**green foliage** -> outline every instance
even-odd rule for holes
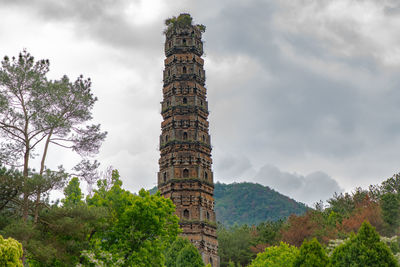
[[[70,81],[68,77],[64,76],[58,80],[48,80],[47,75],[50,64],[48,60],[35,61],[34,57],[24,50],[17,58],[4,57],[1,63],[0,74],[0,136],[5,142],[0,143],[0,162],[6,166],[22,166],[22,201],[14,201],[21,206],[23,218],[26,222],[33,209],[34,222],[37,222],[39,212],[42,207],[40,199],[51,190],[61,186],[66,177],[62,167],[57,171],[46,171],[45,163],[48,155],[49,146],[54,145],[69,149],[83,157],[90,156],[97,153],[102,142],[106,136],[106,132],[100,132],[100,125],[89,125],[88,123],[92,118],[92,109],[97,99],[91,92],[91,81],[80,76],[74,81]],[[38,155],[40,163],[37,173],[30,170],[34,169],[30,160]],[[33,194],[36,201],[29,201]],[[86,173],[80,170],[83,177]]]
[[[62,200],[64,206],[49,205],[40,212],[37,223],[29,220],[25,222],[18,217],[14,218],[7,217],[7,221],[0,229],[3,235],[13,237],[21,242],[25,250],[25,257],[30,266],[74,266],[79,262],[87,266],[164,266],[164,251],[175,239],[179,232],[178,217],[174,214],[175,208],[171,200],[161,197],[159,193],[152,195],[142,189],[137,196],[121,188],[122,184],[117,170],[113,171],[111,177],[98,181],[98,189],[94,191],[93,196],[87,198],[86,202],[82,201],[82,195],[78,179],[74,177],[64,190],[66,198]]]
[[[90,237],[97,231],[103,229],[104,225],[104,218],[106,215],[106,210],[95,207],[89,207],[86,205],[80,205],[71,207],[61,207],[53,206],[48,209],[43,210],[40,214],[38,222],[35,224],[29,221],[25,223],[20,219],[13,221],[6,227],[2,231],[5,235],[14,237],[22,243],[25,251],[25,257],[32,262],[40,263],[40,266],[73,266],[78,262],[82,250],[87,249],[90,243]]]
[[[395,174],[391,177],[384,181],[379,188],[379,191],[383,193],[391,193],[399,195],[400,193],[400,172],[399,174]]]
[[[217,233],[219,245],[219,249],[218,251],[220,258],[221,266],[227,266],[230,260],[240,264],[244,266],[250,262],[253,257],[253,253],[251,252],[250,247],[252,244],[252,230],[247,225],[239,226],[236,225],[230,228],[226,228],[220,224],[218,227]]]
[[[96,190],[92,198],[88,198],[87,202],[93,206],[106,208],[111,216],[108,221],[108,227],[103,231],[96,232],[92,241],[92,251],[98,256],[99,251],[109,252],[115,259],[122,258],[126,259],[126,264],[134,266],[159,266],[164,264],[164,257],[163,253],[168,244],[172,243],[179,232],[178,217],[174,214],[175,208],[171,200],[161,197],[159,193],[155,195],[151,195],[146,191],[142,189],[139,193],[139,195],[135,195],[121,188],[122,183],[117,172],[113,172],[112,184],[111,185],[105,180],[99,181],[99,189]]]
[[[20,243],[14,239],[11,238],[5,239],[0,235],[0,266],[5,266],[16,267],[23,266],[21,258],[22,258],[23,252],[21,243]]]
[[[242,224],[255,225],[267,221],[274,221],[285,218],[293,214],[304,214],[308,209],[305,205],[287,197],[267,187],[265,187],[259,184],[247,183],[240,183],[226,184],[216,183],[214,190],[215,208],[218,221],[227,226],[231,226],[235,224],[242,225]]]
[[[167,27],[166,32],[170,31],[176,28],[183,28],[193,26],[192,23],[193,19],[190,14],[184,13],[183,13],[176,17],[174,16],[165,20],[165,24]],[[201,24],[197,24],[199,25],[193,25],[197,28],[202,32],[204,33],[207,27]]]
[[[331,266],[378,266],[398,266],[397,262],[390,250],[380,239],[378,234],[374,228],[368,223],[364,222],[360,228],[358,234],[351,236],[349,240],[335,249],[331,257]]]
[[[203,262],[200,254],[198,250],[191,244],[187,244],[187,245],[183,247],[177,256],[176,263],[175,267],[185,267],[189,266],[194,267],[204,267],[204,263]]]
[[[165,24],[166,26],[170,26],[170,25],[183,27],[192,25],[192,20],[193,20],[190,14],[184,13],[183,13],[176,17],[174,16],[171,18],[166,19]]]
[[[21,193],[23,182],[23,177],[21,173],[16,170],[10,170],[0,166],[0,211],[4,208],[16,197]],[[1,224],[0,222],[0,226],[1,228]]]
[[[335,193],[333,197],[328,200],[329,208],[328,207],[329,212],[334,212],[335,220],[336,221],[338,221],[345,217],[349,217],[356,207],[356,205],[354,195],[346,193],[344,194],[339,194]],[[361,194],[358,192],[356,191],[356,194]]]
[[[279,246],[275,246],[267,247],[263,253],[259,253],[255,259],[251,263],[248,267],[263,267],[267,266],[272,267],[278,267],[285,266],[289,267],[292,266],[296,258],[299,253],[298,249],[294,246],[289,245],[283,242],[281,242]]]
[[[83,200],[83,195],[81,190],[80,187],[80,183],[78,178],[74,177],[64,189],[64,193],[65,197],[62,201],[65,207],[70,207],[79,205],[83,203],[82,198]]]
[[[192,266],[200,266],[205,267],[200,254],[193,244],[187,239],[181,237],[177,237],[175,241],[172,244],[167,250],[165,254],[165,267]]]
[[[166,252],[165,257],[165,263],[166,267],[175,267],[176,265],[176,261],[179,254],[184,247],[190,244],[190,241],[185,238],[179,237],[176,238],[176,239],[169,248]]]
[[[269,221],[263,222],[257,225],[255,231],[256,229],[256,234],[254,240],[254,242],[258,243],[262,243],[272,245],[277,244],[279,243],[280,235],[280,231],[284,224],[284,220],[280,220],[276,221]]]
[[[388,226],[387,233],[390,235],[394,233],[397,229],[399,225],[400,221],[399,222],[400,216],[400,204],[399,197],[397,194],[391,193],[386,193],[382,195],[380,199],[382,212],[382,217],[384,221],[387,225]]]
[[[329,258],[326,254],[326,252],[319,242],[318,242],[315,238],[310,241],[304,241],[300,249],[299,253],[294,262],[293,266],[296,267],[316,267],[327,266],[329,262]]]

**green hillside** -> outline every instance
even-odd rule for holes
[[[219,183],[215,183],[214,196],[216,205],[215,208],[218,221],[227,226],[233,225],[235,223],[239,225],[244,224],[255,225],[267,220],[273,220],[273,221],[285,218],[293,214],[302,214],[308,209],[307,206],[277,192],[265,186],[259,184],[244,182],[240,183],[225,184]]]
[[[273,221],[285,218],[293,214],[302,214],[308,209],[307,206],[277,192],[263,185],[252,183],[244,182],[242,183],[234,183],[230,184],[216,183],[214,191],[215,207],[217,218],[218,221],[227,226],[230,226],[236,224],[240,225],[244,224],[255,225],[267,220],[273,220]],[[155,193],[157,189],[156,186],[150,190],[151,195]]]

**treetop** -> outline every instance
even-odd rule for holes
[[[165,20],[165,24],[167,28],[164,33],[166,34],[174,29],[179,28],[184,28],[188,26],[192,26],[196,28],[201,32],[204,33],[206,29],[206,26],[199,24],[193,25],[193,19],[190,14],[186,13],[182,13],[177,17],[173,16],[172,18],[169,18]]]

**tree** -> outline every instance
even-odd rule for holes
[[[200,254],[196,248],[187,238],[177,237],[176,239],[165,253],[165,267],[192,266],[200,266],[205,267],[203,262]]]
[[[187,26],[192,26],[192,24],[193,19],[192,19],[191,15],[186,13],[182,13],[177,17],[174,16],[165,20],[165,24],[167,27],[166,31],[165,29],[165,33],[166,33],[176,28],[183,28]],[[203,32],[204,33],[207,27],[201,24],[196,24],[198,25],[193,25],[194,26],[199,29],[199,31]]]
[[[203,262],[200,254],[196,247],[195,246],[191,244],[187,244],[179,253],[176,260],[176,267],[185,267],[189,266],[194,267],[204,267],[204,263]]]
[[[283,242],[281,242],[279,246],[275,246],[267,247],[264,252],[258,254],[256,258],[252,261],[249,267],[263,267],[267,266],[274,267],[288,266],[292,266],[299,252],[297,247],[288,244]]]
[[[21,243],[20,243],[14,239],[11,238],[5,239],[0,235],[0,266],[14,266],[16,267],[23,266],[21,258],[22,258],[23,252]]]
[[[22,187],[23,178],[19,171],[13,170],[9,170],[4,167],[0,167],[0,211],[7,206],[7,204],[20,194]]]
[[[365,194],[362,199],[355,200],[355,207],[350,216],[346,218],[344,218],[338,228],[343,231],[348,233],[357,231],[361,226],[364,221],[367,221],[373,225],[377,230],[381,231],[383,227],[383,222],[381,212],[381,208],[379,205],[379,203],[370,198],[368,194]]]
[[[99,189],[94,191],[94,196],[87,199],[88,205],[106,208],[111,216],[106,221],[108,226],[103,230],[95,233],[91,242],[91,250],[95,253],[101,251],[105,251],[109,253],[116,259],[121,258],[125,259],[125,263],[130,266],[162,266],[165,260],[163,253],[169,244],[173,242],[180,231],[178,223],[179,219],[174,213],[175,207],[170,199],[166,199],[158,193],[152,196],[146,191],[142,189],[139,193],[139,195],[135,195],[121,188],[122,183],[116,170],[113,174],[111,189],[105,180],[98,181]]]
[[[35,225],[32,221],[23,222],[20,218],[15,219],[4,228],[2,230],[5,236],[10,236],[22,243],[26,260],[35,266],[33,263],[40,263],[40,266],[75,266],[79,260],[82,250],[87,249],[90,243],[91,238],[95,232],[100,231],[104,229],[104,218],[107,214],[105,209],[94,207],[89,207],[85,204],[72,207],[58,207],[54,205],[41,211],[38,221]]]
[[[219,254],[220,258],[221,266],[227,266],[230,260],[234,262],[239,263],[243,266],[249,264],[254,255],[251,251],[250,247],[253,239],[251,233],[252,229],[246,225],[240,226],[236,225],[230,228],[226,228],[222,225],[219,225],[217,229],[217,233],[219,245]]]
[[[22,208],[24,221],[28,219],[29,207],[29,197],[35,194],[35,208],[34,215],[36,223],[39,210],[39,204],[41,195],[59,184],[66,177],[62,175],[44,175],[46,171],[45,163],[47,158],[49,146],[54,145],[70,149],[84,157],[97,153],[100,146],[107,133],[100,131],[100,125],[87,125],[92,118],[91,111],[97,99],[91,92],[91,81],[80,76],[75,82],[71,82],[67,76],[63,76],[60,80],[50,81],[46,78],[49,68],[49,60],[40,60],[35,62],[34,57],[24,50],[17,58],[4,57],[0,71],[0,133],[4,140],[0,147],[0,160],[7,166],[21,167],[24,179],[22,187],[23,195]],[[30,160],[40,154],[40,164],[37,175],[41,178],[36,180],[42,183],[36,183],[32,188],[30,181],[34,172],[29,173],[32,168]],[[47,180],[52,178],[58,178],[53,182]],[[39,146],[42,152],[38,153]]]
[[[190,241],[185,238],[179,237],[176,238],[176,239],[165,253],[165,263],[166,267],[175,267],[176,265],[176,260],[180,252],[186,245],[190,244]]]
[[[282,228],[281,232],[283,241],[288,243],[299,247],[302,243],[304,239],[309,238],[313,236],[315,232],[319,227],[318,223],[314,220],[313,215],[313,211],[307,211],[304,215],[300,216],[292,215],[288,218],[287,222],[287,226]]]
[[[335,248],[331,257],[331,265],[334,266],[387,266],[399,266],[396,260],[388,247],[381,241],[379,236],[375,229],[368,222],[364,222],[361,226],[357,234],[358,235],[352,235],[349,240]]]
[[[380,191],[384,193],[391,193],[395,194],[400,195],[400,173],[396,174],[395,174],[390,178],[389,178],[383,182],[382,183],[380,187]]]
[[[67,207],[76,206],[83,203],[82,199],[83,197],[82,190],[81,192],[79,180],[77,177],[73,177],[67,186],[64,190],[65,199],[61,200],[65,207]]]
[[[328,255],[327,257],[326,252],[319,242],[315,238],[310,241],[304,241],[300,249],[299,253],[294,262],[293,266],[296,267],[313,267],[328,266],[329,260]]]
[[[62,201],[64,205],[59,207],[57,201],[53,206],[46,202],[46,207],[41,210],[36,223],[32,221],[23,222],[22,218],[10,216],[6,217],[8,220],[1,229],[5,236],[12,236],[23,244],[24,250],[24,257],[29,266],[74,266],[80,261],[81,251],[88,248],[91,239],[94,233],[104,229],[105,225],[104,223],[105,219],[108,215],[107,210],[101,207],[89,207],[86,203],[81,200],[82,196],[79,186],[79,179],[73,178],[68,186],[64,189],[65,197]]]
[[[387,234],[391,235],[391,234],[395,233],[399,225],[400,221],[399,222],[400,216],[400,204],[399,197],[397,194],[391,193],[386,193],[381,196],[380,201],[382,212],[382,217],[387,226]]]

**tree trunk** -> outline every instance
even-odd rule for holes
[[[45,165],[45,161],[47,154],[48,148],[53,131],[53,129],[51,129],[47,137],[46,143],[45,144],[44,151],[42,157],[40,170],[39,175],[42,176],[44,171]],[[39,187],[36,195],[35,208],[34,219],[34,223],[36,224],[38,220],[39,207],[41,195],[41,191]]]
[[[29,203],[29,197],[28,178],[28,172],[29,154],[29,145],[28,145],[25,151],[24,158],[24,165],[23,174],[24,178],[23,193],[23,217],[23,221],[26,222],[28,217]]]

